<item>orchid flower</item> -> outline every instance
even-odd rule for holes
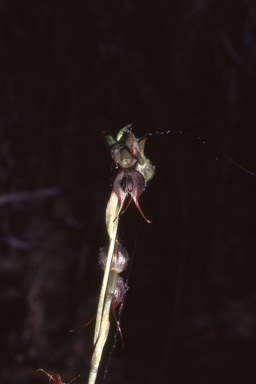
[[[119,200],[120,205],[116,218],[128,208],[132,200],[133,200],[136,206],[144,219],[149,223],[152,222],[146,218],[139,205],[138,200],[142,192],[144,191],[147,181],[154,177],[155,169],[147,158],[144,156],[145,138],[141,139],[137,139],[133,133],[131,133],[130,125],[123,128],[118,134],[116,143],[111,135],[106,136],[107,141],[111,148],[110,153],[112,158],[117,165],[119,171],[113,183],[113,189]],[[125,209],[123,209],[126,198],[130,194],[130,199]]]

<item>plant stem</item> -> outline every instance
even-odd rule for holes
[[[92,358],[91,363],[91,367],[88,384],[94,384],[96,380],[98,369],[102,354],[104,346],[108,336],[110,325],[109,316],[111,303],[114,292],[117,284],[118,274],[115,270],[111,270],[109,276],[106,295],[103,312],[101,324],[99,333]]]
[[[118,218],[116,218],[119,206],[118,198],[114,192],[112,192],[107,206],[106,213],[106,224],[109,236],[109,241],[110,239],[108,254],[101,289],[98,305],[96,321],[94,337],[94,344],[96,343],[99,336],[100,328],[101,328],[102,316],[103,309],[109,275],[115,244],[118,225]]]

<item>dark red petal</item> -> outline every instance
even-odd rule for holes
[[[116,288],[113,295],[111,304],[112,310],[113,315],[121,338],[122,343],[122,347],[124,347],[123,339],[121,329],[118,322],[116,318],[115,310],[118,305],[119,305],[123,298],[124,294],[125,287],[124,286],[123,280],[119,275]]]
[[[136,159],[140,164],[140,160],[141,156],[139,151],[138,150],[138,143],[136,138],[134,134],[129,130],[127,130],[123,135],[121,140],[124,142],[126,147],[134,159]]]
[[[143,175],[138,171],[134,170],[132,170],[133,188],[132,192],[130,193],[133,199],[136,206],[144,219],[149,223],[151,223],[151,221],[146,218],[141,209],[139,205],[138,200],[145,187],[145,179]]]
[[[127,195],[127,192],[126,192],[122,189],[121,182],[124,177],[124,171],[122,171],[118,173],[114,181],[113,188],[113,189],[119,200],[120,204],[120,206],[116,217],[114,221],[115,221],[120,214],[123,208],[125,199]]]
[[[122,214],[125,212],[130,205],[132,200],[132,196],[130,196],[130,199],[128,203],[124,209],[121,213]]]

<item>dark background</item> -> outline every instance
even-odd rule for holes
[[[256,8],[254,0],[221,0],[138,1],[132,0],[104,1],[0,0],[1,24],[0,48],[1,56],[0,194],[0,299],[1,309],[0,382],[4,384],[47,383],[48,377],[34,371],[39,368],[59,373],[64,383],[81,374],[77,382],[86,383],[93,349],[93,325],[74,333],[67,332],[86,323],[95,314],[102,276],[97,260],[100,247],[108,244],[104,215],[114,175],[109,150],[99,134],[102,130],[111,130],[114,134],[131,122],[137,138],[148,132],[181,130],[184,134],[154,135],[146,142],[146,154],[156,167],[156,175],[140,198],[140,204],[146,216],[153,219],[153,223],[140,222],[140,216],[133,204],[120,219],[119,237],[131,256],[138,236],[123,315],[122,328],[125,346],[123,351],[119,339],[108,369],[107,383],[197,384],[256,383],[256,262],[255,215],[256,177],[242,171],[221,154],[218,148],[246,169],[256,172],[256,92]],[[102,382],[104,368],[110,352],[115,326],[111,316],[111,336],[105,348],[98,381]],[[46,188],[54,188],[52,197],[32,198],[35,189],[44,192]],[[29,192],[23,201],[17,193],[9,203],[10,193]]]

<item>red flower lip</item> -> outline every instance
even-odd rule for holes
[[[125,212],[133,199],[136,206],[144,219],[149,223],[152,222],[146,218],[139,205],[138,200],[141,194],[145,188],[147,183],[154,175],[155,171],[155,167],[151,164],[150,160],[145,157],[144,150],[146,139],[147,138],[137,139],[130,129],[132,125],[128,125],[120,130],[116,140],[106,131],[102,132],[105,136],[108,145],[111,147],[110,154],[119,171],[113,183],[113,189],[119,200],[120,205],[115,221],[120,214]],[[130,200],[124,209],[125,200],[128,195],[130,195]]]
[[[145,179],[143,175],[137,170],[131,169],[130,173],[125,173],[124,170],[120,171],[114,180],[113,189],[117,196],[120,202],[120,206],[117,215],[115,219],[128,208],[132,200],[133,200],[136,206],[144,219],[149,223],[152,222],[146,218],[141,209],[139,205],[138,200],[141,194],[145,188]],[[123,210],[125,200],[129,193],[130,197],[131,196],[129,201],[125,209]]]

